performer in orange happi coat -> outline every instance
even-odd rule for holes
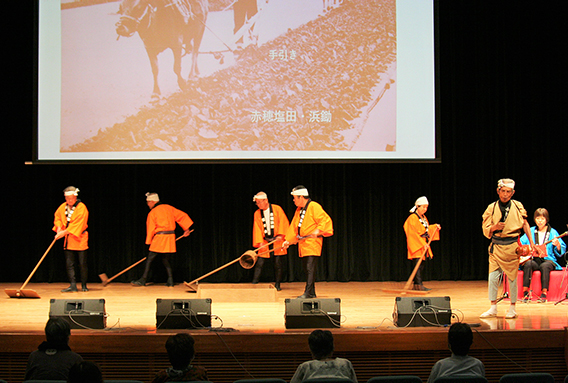
[[[286,241],[282,244],[286,248],[292,244],[298,244],[299,256],[301,257],[303,266],[306,276],[306,284],[304,293],[297,298],[315,298],[315,273],[318,259],[321,255],[323,241],[323,237],[328,237],[333,235],[333,224],[331,218],[324,210],[320,204],[311,200],[307,189],[303,186],[299,185],[292,190],[293,199],[297,208],[294,216],[285,236]]]
[[[414,268],[420,259],[425,260],[427,254],[429,259],[434,257],[428,243],[439,239],[439,231],[442,227],[437,224],[430,225],[425,215],[429,207],[429,203],[426,197],[422,196],[415,201],[415,206],[410,211],[411,213],[403,225],[407,240],[407,258],[413,261]],[[424,265],[422,261],[414,277],[414,289],[424,291],[431,290],[423,286],[422,272]]]
[[[265,260],[270,258],[272,252],[274,256],[275,286],[277,291],[281,291],[282,269],[282,255],[287,255],[287,250],[281,247],[289,224],[288,219],[282,208],[278,205],[269,203],[266,193],[261,191],[254,196],[253,200],[259,208],[254,212],[253,235],[253,248],[263,247],[257,251],[258,257],[255,266],[253,279],[252,283],[255,284],[259,282]],[[275,240],[277,241],[267,246],[263,246]]]
[[[81,202],[78,198],[79,189],[73,186],[68,186],[63,192],[66,201],[58,207],[54,215],[54,225],[52,230],[56,232],[55,239],[65,238],[63,247],[66,260],[66,268],[70,284],[68,288],[62,290],[62,292],[77,292],[75,272],[75,258],[77,255],[81,275],[82,291],[88,291],[87,284],[88,275],[87,260],[88,238],[87,225],[89,213],[85,204]]]
[[[173,274],[170,262],[171,255],[176,253],[176,241],[175,234],[176,222],[184,231],[183,237],[190,235],[189,227],[194,223],[190,217],[184,212],[166,204],[162,204],[157,193],[146,193],[146,198],[147,204],[150,209],[147,219],[146,225],[147,229],[146,244],[150,246],[144,272],[141,278],[131,283],[136,286],[144,286],[150,270],[151,264],[159,253],[162,257],[162,261],[167,271],[168,277],[166,285],[170,287],[174,286]]]

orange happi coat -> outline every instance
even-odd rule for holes
[[[160,232],[169,231],[174,231],[176,227],[176,222],[185,232],[194,223],[189,216],[184,212],[166,204],[156,204],[150,211],[148,215],[146,224],[147,230],[146,244],[150,246],[149,250],[158,253],[176,253],[176,247],[175,234],[159,234]]]
[[[306,211],[300,232],[298,232],[298,226],[302,209],[298,207],[286,234],[286,240],[292,244],[298,242],[298,248],[300,257],[311,256],[320,256],[321,254],[323,241],[322,237],[328,237],[333,235],[333,223],[329,215],[325,212],[320,204],[311,200]],[[297,236],[306,236],[313,233],[316,229],[320,230],[318,238],[308,238],[298,241]]]
[[[53,231],[57,232],[58,228],[62,230],[66,230],[70,233],[65,236],[64,245],[64,249],[78,251],[83,251],[88,249],[88,232],[87,232],[89,212],[85,204],[81,202],[77,204],[72,214],[68,226],[65,212],[67,203],[65,202],[59,206],[54,215],[54,224]]]
[[[287,217],[282,208],[279,205],[271,204],[274,220],[274,232],[270,234],[275,237],[280,235],[284,237],[289,226],[289,222]],[[268,243],[264,238],[263,212],[259,209],[257,209],[254,214],[253,233],[253,247],[257,248]],[[279,240],[273,243],[274,249],[274,255],[286,255],[288,250],[281,248],[283,240]],[[258,252],[259,257],[266,258],[270,258],[270,252],[268,254],[269,246],[266,246],[261,249]],[[266,224],[270,226],[270,223]]]
[[[420,236],[426,232],[425,226],[421,223],[417,214],[413,212],[407,219],[403,225],[407,240],[407,258],[410,259],[420,258],[425,259],[425,254],[424,247],[427,243],[427,239]],[[424,215],[423,219],[428,224],[428,232],[431,237],[431,241],[439,240],[439,232],[437,229],[437,225],[429,225],[427,218]],[[428,250],[428,255],[431,259],[433,255],[430,247]]]

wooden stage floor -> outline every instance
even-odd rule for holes
[[[212,299],[211,309],[213,330],[202,329],[182,330],[156,330],[156,298],[184,300],[199,298],[182,284],[171,288],[161,285],[137,287],[121,283],[112,283],[105,287],[98,283],[89,284],[90,292],[60,293],[68,285],[61,283],[27,285],[41,295],[41,299],[0,298],[0,378],[12,382],[22,381],[28,356],[44,339],[43,329],[49,316],[50,300],[104,299],[107,317],[107,328],[97,330],[72,330],[70,346],[85,358],[99,364],[106,379],[132,379],[151,381],[155,373],[169,366],[164,345],[167,337],[178,332],[190,332],[196,340],[196,363],[208,368],[210,380],[216,383],[231,383],[238,379],[278,377],[289,381],[298,364],[310,358],[306,338],[313,329],[285,329],[285,299],[298,297],[303,291],[304,283],[283,283],[280,293],[271,288],[273,301],[256,301],[250,291],[242,293],[254,286],[247,284],[222,286],[203,284],[199,286],[218,295]],[[427,295],[412,295],[420,298],[449,296],[453,317],[451,322],[463,321],[474,325],[474,342],[470,354],[482,360],[489,382],[498,382],[502,374],[525,371],[550,373],[561,382],[567,374],[568,316],[568,300],[560,302],[517,304],[518,318],[503,319],[509,305],[508,299],[499,303],[499,317],[483,320],[478,316],[489,308],[486,281],[430,281],[425,284],[433,290]],[[387,293],[383,289],[401,288],[404,283],[374,282],[318,282],[316,286],[318,298],[340,298],[341,328],[331,328],[335,341],[335,355],[352,360],[359,382],[363,383],[373,376],[410,374],[420,376],[425,382],[434,363],[449,354],[447,346],[447,327],[395,327],[392,321],[395,298],[401,294]],[[20,288],[15,284],[1,283],[0,288]],[[212,287],[226,287],[224,296]]]
[[[90,292],[60,293],[68,284],[56,283],[30,284],[25,288],[34,289],[42,299],[22,299],[10,298],[6,295],[0,299],[0,333],[41,333],[49,315],[50,299],[105,299],[108,328],[122,332],[133,331],[154,331],[156,327],[156,299],[196,299],[198,294],[190,293],[182,283],[171,288],[156,284],[144,287],[136,287],[122,283],[112,283],[104,287],[100,284],[89,283]],[[482,320],[478,316],[489,308],[486,281],[430,281],[425,284],[432,289],[425,297],[440,297],[449,296],[453,314],[452,323],[459,320],[472,324],[479,324],[478,328],[483,330],[562,329],[568,325],[568,300],[558,304],[554,302],[540,303],[517,303],[518,318],[510,320],[503,319],[509,305],[508,299],[499,303],[499,315],[496,319]],[[341,298],[341,330],[358,330],[395,331],[399,329],[393,325],[392,316],[396,297],[405,295],[384,292],[382,289],[401,288],[404,283],[386,282],[318,282],[316,286],[318,298]],[[286,298],[295,298],[303,292],[303,283],[282,283],[282,291],[276,293],[276,302],[247,302],[244,296],[241,301],[231,295],[230,300],[213,300],[210,312],[221,320],[212,320],[212,327],[230,328],[243,332],[286,332],[284,318]],[[0,288],[20,288],[17,284],[1,283]],[[226,285],[236,289],[245,285]],[[409,294],[405,296],[419,296]]]

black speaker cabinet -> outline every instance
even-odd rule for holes
[[[447,325],[451,324],[451,315],[450,296],[440,297],[422,297],[396,297],[395,302],[395,310],[393,313],[393,320],[396,326],[401,327],[421,327]]]
[[[60,317],[68,321],[72,329],[105,329],[106,323],[105,299],[50,299],[50,307],[49,318]]]
[[[212,301],[210,298],[202,299],[162,299],[158,298],[156,301],[157,308],[156,313],[156,329],[195,329],[211,327],[211,305]]]
[[[340,298],[324,299],[314,298],[312,299],[285,299],[285,326],[287,329],[300,328],[336,328],[340,327]]]

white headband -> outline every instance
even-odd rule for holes
[[[500,179],[498,182],[498,188],[504,187],[508,187],[509,188],[514,189],[515,185],[515,181],[511,179]]]
[[[291,192],[291,195],[298,196],[302,196],[306,197],[309,196],[308,190],[304,187],[305,188],[296,189]]]
[[[258,192],[254,197],[253,195],[253,202],[256,202],[257,199],[267,199],[267,195],[266,193],[261,191],[262,192]]]
[[[146,193],[146,201],[154,201],[158,202],[159,201],[159,197],[157,193]]]
[[[74,189],[76,190],[72,190],[64,191],[64,196],[78,196],[78,194],[80,190],[77,188]]]
[[[428,205],[429,204],[428,199],[424,196],[420,197],[415,201],[415,205],[411,210],[410,208],[410,212],[415,212],[418,206],[424,205]]]

